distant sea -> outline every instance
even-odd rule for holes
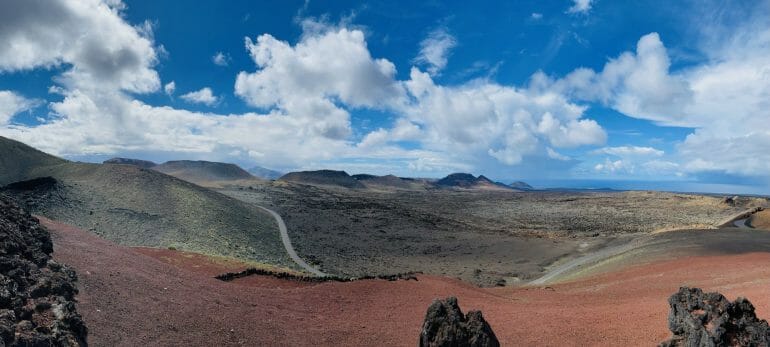
[[[585,179],[564,179],[546,180],[530,179],[525,181],[536,189],[556,189],[560,188],[571,189],[601,189],[624,190],[651,190],[675,192],[707,193],[718,194],[761,195],[763,196],[770,195],[770,187],[745,185],[712,183],[681,181],[659,181],[627,180],[607,180]]]

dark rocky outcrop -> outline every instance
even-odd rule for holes
[[[76,311],[74,295],[78,292],[75,286],[76,278],[74,271],[51,260],[53,248],[49,233],[41,226],[37,220],[11,202],[7,197],[0,195],[0,346],[85,346],[87,330],[81,317]]]
[[[670,340],[663,342],[660,346],[768,346],[770,342],[770,331],[767,321],[756,318],[754,306],[747,299],[738,297],[735,301],[731,302],[718,292],[705,293],[699,288],[683,287],[669,298],[670,311],[668,321],[673,336]]]
[[[54,203],[63,206],[70,204],[66,200],[66,188],[55,178],[48,176],[27,180],[12,183],[0,188],[0,192],[7,194],[7,196],[13,198],[17,204],[28,210],[39,210],[50,203]]]
[[[428,309],[422,328],[419,345],[423,347],[483,347],[500,346],[499,342],[488,323],[484,319],[480,311],[469,311],[466,316],[461,312],[456,298],[450,297],[444,300],[435,300]]]
[[[112,158],[104,161],[103,164],[116,164],[131,165],[146,169],[152,168],[158,164],[151,161],[136,159],[116,157],[117,158]]]

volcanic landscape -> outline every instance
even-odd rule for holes
[[[325,170],[288,173],[279,177],[259,177],[233,164],[197,161],[174,161],[161,164],[117,157],[102,164],[77,163],[57,158],[10,139],[0,138],[0,183],[4,208],[26,210],[34,216],[8,218],[4,228],[21,220],[50,234],[53,247],[52,259],[36,263],[56,269],[63,263],[77,275],[68,278],[77,295],[52,293],[57,303],[72,300],[87,332],[87,343],[98,346],[175,345],[251,345],[274,346],[321,345],[413,345],[430,338],[431,316],[442,310],[437,303],[483,312],[483,318],[469,313],[466,318],[483,320],[447,330],[485,326],[479,336],[496,336],[502,345],[654,345],[671,338],[667,316],[679,287],[696,287],[724,294],[728,298],[749,297],[758,317],[770,317],[770,266],[770,239],[766,197],[724,196],[644,191],[535,190],[522,182],[511,185],[460,172],[441,179],[405,178]],[[63,318],[55,330],[35,329],[35,336],[73,342],[81,338],[78,320]],[[43,325],[35,315],[26,323],[12,323],[3,341],[14,342],[12,332]],[[72,335],[61,335],[61,329],[72,327]],[[744,307],[741,301],[724,304]],[[13,249],[0,256],[11,257]]]

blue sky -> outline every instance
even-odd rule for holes
[[[97,161],[117,155],[163,161],[173,159],[208,159],[287,170],[329,168],[368,173],[434,177],[465,170],[499,179],[564,182],[664,181],[666,188],[770,193],[770,38],[769,2],[647,1],[622,2],[601,0],[445,2],[339,1],[71,1],[14,0],[1,3],[0,7],[0,134],[71,159]]]

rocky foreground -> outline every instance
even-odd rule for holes
[[[37,220],[0,194],[0,346],[86,346],[87,329],[76,308],[74,296],[77,292],[75,271],[52,260],[53,245],[49,233],[41,226]]]
[[[716,292],[705,293],[699,288],[683,287],[669,298],[670,311],[668,320],[670,329],[674,336],[660,345],[664,347],[689,346],[768,346],[770,342],[770,329],[767,321],[758,318],[755,313],[755,309],[749,300],[740,297],[731,302],[721,294]]]

